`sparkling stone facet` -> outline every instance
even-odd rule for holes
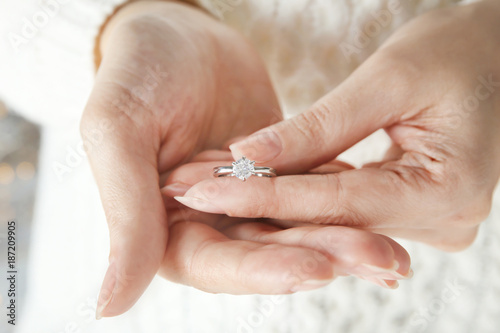
[[[244,181],[250,177],[253,173],[255,169],[254,168],[255,161],[252,161],[245,158],[247,157],[243,157],[237,161],[232,163],[233,167],[233,172],[235,176]]]

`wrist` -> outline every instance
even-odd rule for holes
[[[166,8],[168,13],[169,7],[174,6],[174,9],[178,9],[178,7],[193,7],[189,3],[193,2],[190,0],[129,0],[124,3],[116,7],[115,9],[102,24],[95,41],[94,54],[94,61],[96,70],[99,68],[102,58],[108,44],[109,37],[114,30],[118,27],[132,21],[136,18],[154,15],[164,15]]]

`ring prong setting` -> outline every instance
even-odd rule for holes
[[[237,161],[232,163],[233,165],[233,172],[235,176],[243,181],[245,181],[254,174],[255,170],[255,161],[251,161],[244,156],[242,158]]]
[[[242,158],[234,162],[233,161],[231,166],[224,166],[214,167],[213,172],[214,177],[236,177],[243,181],[245,181],[252,176],[256,176],[260,178],[265,177],[276,177],[277,175],[276,170],[272,168],[268,167],[259,166],[255,166],[256,162],[248,159],[244,155]]]

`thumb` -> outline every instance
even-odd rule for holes
[[[340,86],[319,100],[308,110],[302,114],[259,131],[242,141],[235,143],[230,146],[234,158],[238,159],[243,156],[261,163],[267,163],[281,172],[290,173],[303,172],[334,159],[337,155],[377,130],[390,125],[397,121],[399,116],[395,110],[402,110],[396,106],[403,97],[397,89],[382,90],[377,88],[383,76],[374,74],[366,75],[364,70],[360,67],[360,72],[355,73]],[[372,82],[367,88],[361,89],[367,84],[363,82]]]
[[[157,127],[151,121],[137,120],[142,110],[140,104],[134,102],[129,90],[109,82],[101,83],[99,76],[81,121],[81,129],[90,163],[97,183],[108,224],[111,244],[109,259],[110,264],[104,280],[98,301],[96,318],[119,315],[129,309],[138,299],[154,277],[160,266],[167,245],[167,231],[166,214],[159,188],[159,175],[157,165],[159,138]]]

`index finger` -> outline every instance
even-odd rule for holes
[[[322,224],[329,224],[376,228],[381,227],[401,227],[403,223],[406,227],[423,228],[431,222],[428,214],[448,214],[447,207],[437,199],[441,193],[425,179],[402,179],[400,174],[392,170],[381,168],[366,168],[331,174],[283,176],[270,179],[250,177],[245,183],[236,178],[222,179],[208,179],[195,184],[181,197],[175,197],[178,201],[191,208],[209,213],[224,214],[230,216],[250,218],[270,218]],[[422,214],[421,207],[427,207],[427,214]]]

